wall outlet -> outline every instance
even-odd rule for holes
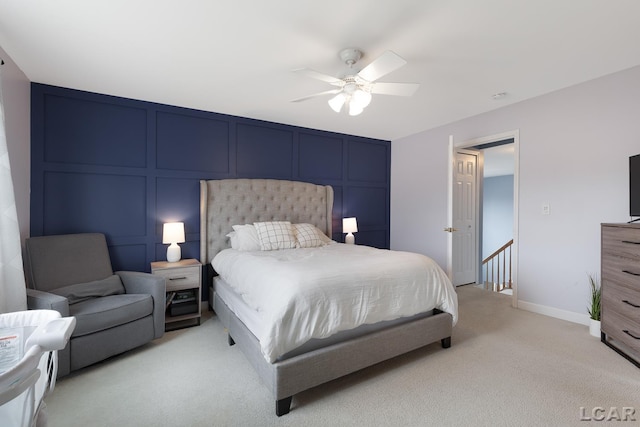
[[[550,206],[549,202],[544,202],[542,205],[542,214],[545,215],[550,215]]]

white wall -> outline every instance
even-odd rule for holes
[[[392,142],[391,191],[391,249],[416,251],[431,256],[442,266],[446,265],[447,236],[443,229],[447,225],[447,188],[448,136],[453,135],[456,143],[518,129],[520,145],[519,168],[518,305],[531,309],[541,308],[561,317],[570,318],[573,313],[585,314],[588,297],[587,274],[600,272],[600,222],[628,222],[628,156],[640,153],[640,66],[630,69]],[[550,202],[551,215],[541,215],[542,202]]]
[[[4,109],[6,136],[14,190],[20,233],[22,241],[29,236],[30,210],[30,82],[5,51],[0,46],[0,57],[5,63],[0,70],[1,82],[0,80]]]

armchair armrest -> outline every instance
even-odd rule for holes
[[[133,294],[151,294],[154,304],[153,314],[154,320],[154,338],[160,338],[164,334],[165,326],[165,305],[166,283],[164,278],[147,273],[130,271],[118,271],[114,273],[120,277],[125,288],[126,293]]]
[[[26,288],[27,296],[27,305],[28,309],[45,309],[58,311],[63,318],[69,316],[69,306],[68,299],[62,296],[47,292]]]

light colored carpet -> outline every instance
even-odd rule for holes
[[[275,416],[274,401],[238,348],[228,346],[226,335],[217,318],[207,312],[200,326],[169,332],[163,338],[138,349],[75,373],[59,381],[52,395],[47,398],[49,426],[312,426],[357,425],[380,426],[483,426],[557,426],[590,424],[579,419],[584,415],[591,416],[595,407],[612,408],[635,407],[635,422],[621,423],[625,425],[640,423],[640,370],[590,335],[587,327],[511,308],[510,297],[467,286],[458,289],[461,317],[454,331],[451,348],[444,349],[437,343],[296,395],[289,414],[279,418]]]

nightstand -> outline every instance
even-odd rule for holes
[[[202,266],[200,262],[195,259],[183,259],[177,262],[169,262],[163,261],[151,262],[151,271],[153,275],[161,276],[166,279],[165,324],[165,329],[169,328],[171,324],[188,320],[197,320],[197,325],[200,325],[201,311],[201,282]],[[171,325],[171,327],[176,326],[181,326],[181,324]]]

